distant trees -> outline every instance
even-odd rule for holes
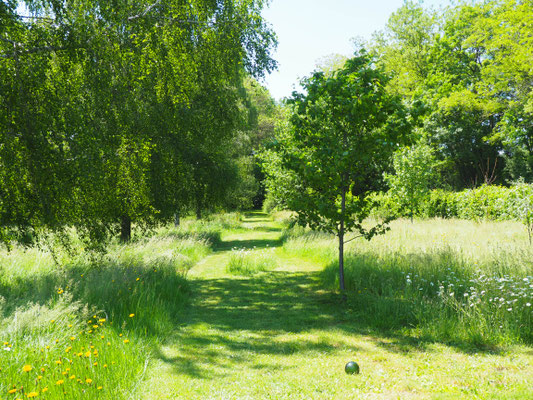
[[[394,174],[385,174],[384,177],[390,189],[390,191],[397,205],[401,208],[409,210],[409,215],[412,222],[419,203],[426,197],[430,190],[435,184],[437,180],[438,166],[432,150],[430,147],[424,144],[420,144],[410,147],[404,147],[396,151],[393,156],[393,162]]]
[[[31,15],[22,17],[15,15],[17,2],[1,2],[0,14],[0,227],[4,241],[15,240],[42,228],[60,230],[67,226],[77,226],[90,244],[120,232],[123,241],[130,239],[132,222],[142,226],[169,220],[177,213],[192,209],[199,213],[226,199],[238,167],[229,150],[236,133],[245,125],[241,88],[244,75],[261,76],[276,66],[270,55],[276,39],[259,15],[264,2],[251,0],[195,1],[160,0],[131,2],[86,1],[66,2],[36,0],[25,2]]]
[[[417,2],[408,1],[392,15],[386,28],[375,36],[369,45],[379,55],[383,67],[393,77],[388,89],[399,94],[410,105],[417,124],[424,133],[418,138],[433,147],[438,158],[446,163],[448,169],[443,169],[441,177],[444,185],[457,189],[476,186],[486,183],[504,183],[521,178],[531,182],[533,169],[531,153],[532,117],[531,61],[533,54],[532,30],[533,4],[530,0],[497,0],[473,3],[461,3],[440,13],[426,10]]]

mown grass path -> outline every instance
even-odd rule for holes
[[[511,398],[522,399],[533,393],[530,387],[533,377],[531,350],[523,348],[502,354],[467,352],[440,344],[426,343],[407,337],[382,335],[359,325],[353,314],[339,306],[337,295],[322,289],[317,278],[322,266],[287,256],[280,247],[281,228],[266,215],[255,212],[244,219],[242,230],[224,235],[222,244],[209,256],[196,265],[189,274],[193,296],[191,304],[173,334],[157,348],[141,398],[146,399],[316,399],[492,398],[497,399]],[[274,270],[249,277],[241,277],[227,274],[225,268],[232,248],[243,248],[259,251],[269,248],[278,265]],[[362,374],[355,376],[344,374],[344,364],[354,359],[361,365]]]

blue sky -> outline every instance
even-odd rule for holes
[[[263,13],[264,18],[270,23],[278,36],[278,48],[274,56],[279,63],[279,69],[266,78],[263,83],[269,90],[272,96],[278,100],[291,94],[300,78],[310,74],[316,66],[318,60],[328,55],[335,54],[351,55],[353,51],[352,38],[359,37],[366,39],[370,38],[372,33],[383,28],[392,12],[396,10],[403,4],[403,0],[272,0],[270,5]],[[449,5],[449,0],[426,0],[422,3],[427,7],[432,6],[436,7]]]

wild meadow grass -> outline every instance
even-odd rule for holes
[[[117,242],[109,244],[106,254],[97,256],[85,252],[80,243],[73,240],[70,251],[49,245],[32,248],[16,247],[10,251],[0,250],[0,399],[32,398],[53,399],[135,399],[155,342],[169,334],[177,322],[189,295],[189,287],[185,275],[194,264],[210,252],[210,248],[220,237],[220,228],[236,217],[227,216],[219,220],[199,222],[187,220],[179,227],[162,228],[150,236],[137,238],[126,246]]]
[[[226,272],[237,275],[252,275],[273,269],[278,265],[274,256],[274,248],[269,249],[258,250],[236,249],[232,249],[229,255],[228,262],[226,266]]]
[[[349,244],[345,256],[345,277],[350,307],[358,311],[358,320],[380,329],[407,331],[428,339],[478,346],[518,343],[533,343],[533,249],[521,224],[512,222],[479,222],[434,219],[411,223],[405,220],[394,221],[388,234],[366,241],[358,238]],[[284,251],[313,259],[325,266],[320,278],[324,286],[334,289],[338,287],[338,259],[336,238],[300,228],[293,228],[285,233]]]

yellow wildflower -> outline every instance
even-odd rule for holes
[[[27,394],[27,397],[30,398],[37,397],[38,395],[38,393],[36,392],[31,392]]]
[[[17,392],[17,389],[12,389],[7,392],[10,394],[12,394]]]
[[[48,389],[47,387],[46,387],[44,387],[41,392],[44,393],[49,390]]]
[[[132,318],[136,315],[132,313],[132,314],[129,315],[130,318]]]
[[[76,377],[77,376],[73,375],[68,378],[70,379],[75,379]]]
[[[129,341],[130,340],[126,339],[124,341],[125,344],[129,343]]]
[[[92,379],[88,378],[87,377],[86,382],[87,384],[91,384],[92,383]]]
[[[90,357],[91,356],[91,352],[89,351],[88,350],[85,354],[85,357]]]
[[[101,390],[103,387],[102,386],[98,386],[97,389],[97,390]]]
[[[56,383],[56,385],[62,385],[64,382],[64,380],[58,380]]]
[[[26,372],[30,372],[33,368],[32,369],[31,365],[24,365],[23,367],[23,371]]]

